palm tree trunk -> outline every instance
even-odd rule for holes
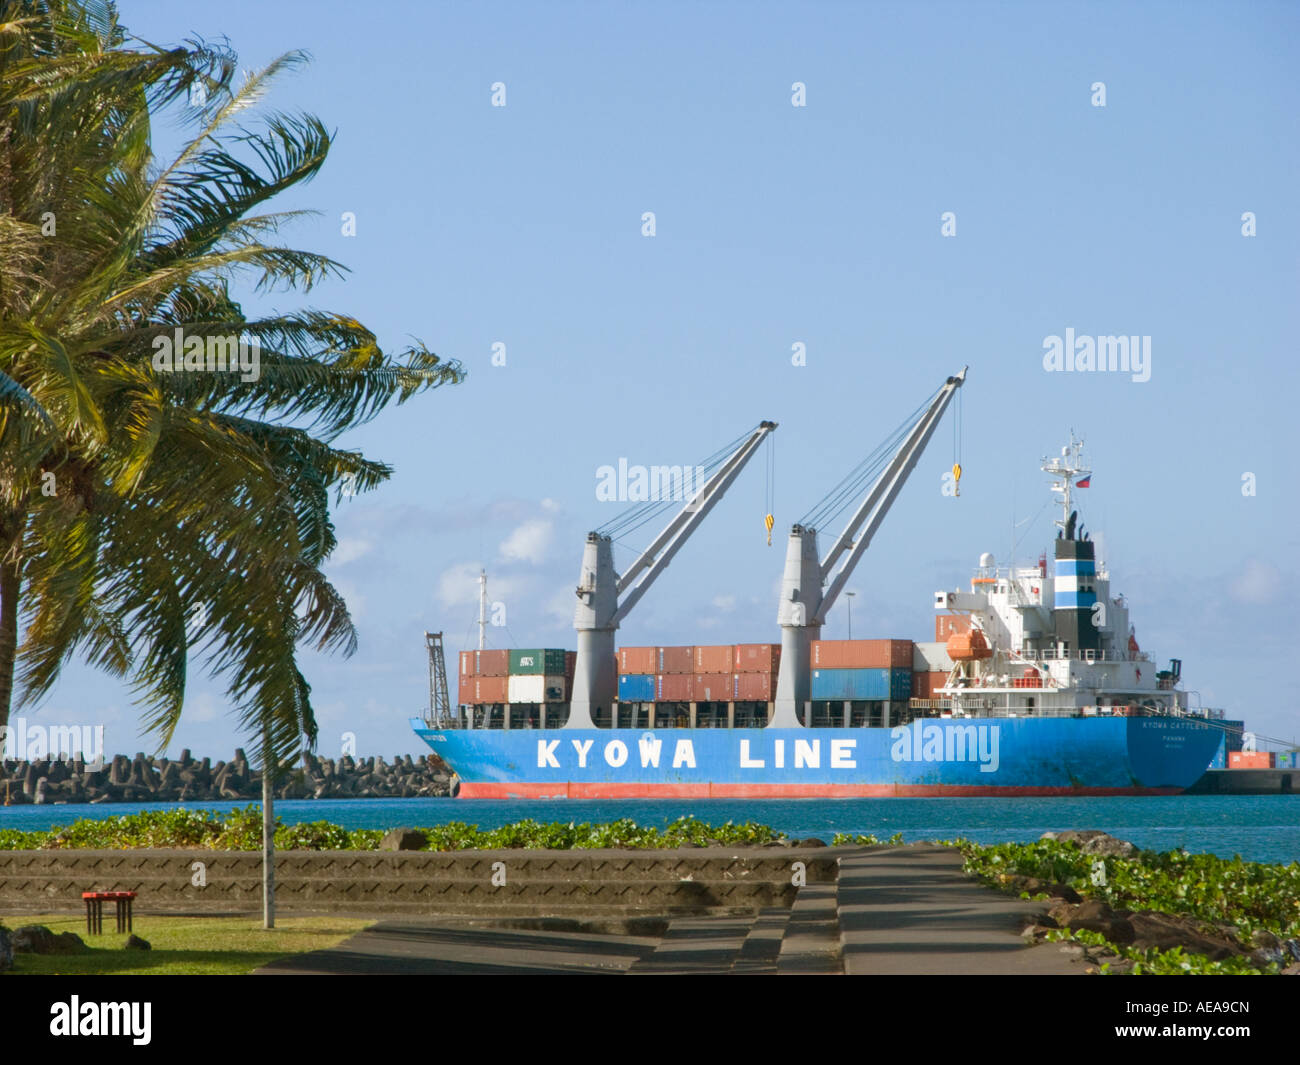
[[[6,554],[0,560],[0,731],[8,725],[14,686],[14,675],[18,637],[18,603],[20,587],[19,563]]]
[[[265,929],[273,929],[275,925],[274,882],[274,839],[275,821],[273,804],[276,768],[269,754],[271,743],[269,733],[264,738],[264,749],[262,777],[263,833],[263,912]]]

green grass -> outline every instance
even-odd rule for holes
[[[75,931],[92,950],[80,955],[15,954],[12,974],[46,975],[131,974],[177,975],[244,975],[276,959],[333,946],[375,922],[331,916],[278,919],[276,929],[264,930],[258,917],[202,917],[136,916],[133,933],[151,943],[153,950],[123,950],[127,935],[106,930],[114,926],[111,913],[105,916],[106,933],[97,937],[86,934],[84,915],[64,914],[8,916],[3,923],[11,930],[26,925],[45,925],[55,932]]]

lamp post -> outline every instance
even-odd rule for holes
[[[853,591],[846,591],[848,607],[848,639],[852,641],[852,599],[857,593]]]

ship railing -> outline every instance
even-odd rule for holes
[[[1086,649],[1063,652],[1053,648],[1047,648],[1042,650],[1028,649],[1014,653],[1015,657],[1028,661],[1080,661],[1090,663],[1113,662],[1148,662],[1153,661],[1146,652],[1108,651]]]

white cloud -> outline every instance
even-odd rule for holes
[[[500,546],[500,558],[509,561],[525,561],[537,564],[542,561],[554,535],[554,523],[548,519],[536,518],[523,521]]]
[[[724,611],[731,611],[735,609],[736,603],[736,599],[734,595],[718,595],[712,601],[712,605],[719,610]]]
[[[361,558],[370,553],[373,547],[373,543],[365,539],[344,537],[340,539],[334,551],[329,558],[329,563],[333,565],[343,565]]]
[[[453,607],[468,604],[478,605],[479,599],[479,577],[482,564],[477,562],[465,562],[447,568],[438,578],[435,596],[443,607]],[[487,589],[489,602],[507,602],[520,592],[522,585],[519,580],[506,577],[496,577],[489,573]]]
[[[1230,587],[1231,596],[1241,602],[1252,604],[1266,604],[1277,598],[1282,578],[1280,572],[1275,568],[1252,558],[1247,564],[1244,572],[1233,581]]]

